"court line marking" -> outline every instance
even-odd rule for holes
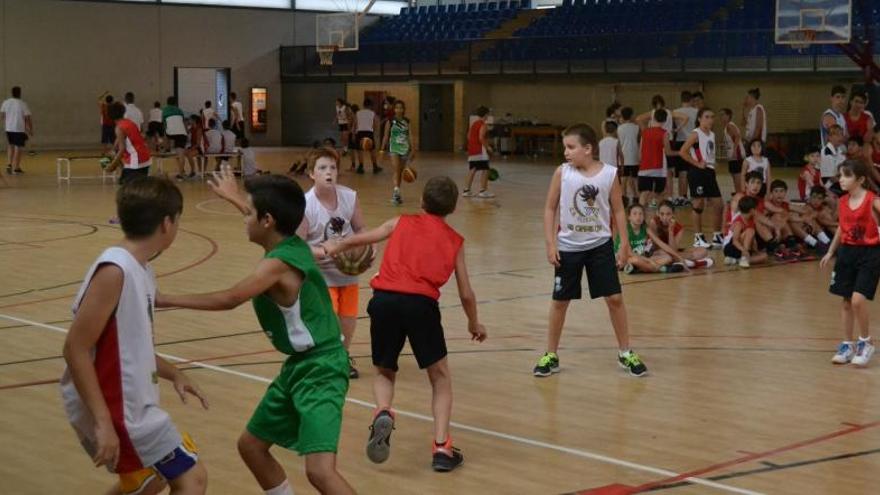
[[[526,445],[567,454],[604,463],[639,471],[671,477],[681,477],[679,473],[660,468],[645,465],[583,450],[553,444],[528,438],[455,422],[451,422],[450,426],[460,430],[467,431]],[[270,384],[272,380],[265,377],[195,361],[164,353],[156,353],[162,357],[178,363],[185,363],[200,367],[204,369],[232,375],[261,383]],[[687,477],[682,480],[728,492],[746,495],[766,495],[761,492],[738,488],[694,477]],[[0,318],[64,334],[68,331],[64,328],[0,313]],[[403,410],[394,410],[398,415],[433,423],[433,417]],[[376,406],[369,402],[353,398],[347,397],[346,402],[372,409]]]

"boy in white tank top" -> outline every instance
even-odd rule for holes
[[[691,134],[680,150],[680,156],[690,164],[691,168],[688,173],[695,228],[695,236],[694,247],[707,248],[714,247],[720,249],[723,245],[723,237],[721,232],[722,214],[722,207],[721,194],[715,173],[716,151],[715,133],[711,131],[714,121],[714,112],[707,107],[698,112],[698,126]],[[714,231],[711,243],[706,240],[703,233],[702,214],[707,204],[711,211],[711,218],[713,223]]]
[[[97,466],[103,465],[120,477],[113,493],[159,494],[169,484],[174,492],[205,493],[207,474],[189,437],[178,432],[167,413],[160,408],[157,377],[171,381],[182,401],[188,393],[198,397],[205,409],[207,402],[200,390],[181,370],[155,354],[153,343],[153,308],[156,297],[156,281],[149,260],[169,247],[175,239],[183,204],[181,193],[170,180],[145,176],[124,184],[117,194],[117,210],[125,237],[119,244],[104,251],[90,269],[73,304],[74,318],[64,344],[64,358],[67,365],[61,380],[61,391],[66,413],[84,448]]]
[[[604,297],[619,345],[618,364],[634,376],[644,376],[648,371],[639,356],[630,349],[626,314],[617,269],[632,255],[628,238],[621,189],[617,177],[617,168],[598,161],[598,140],[594,129],[586,124],[578,124],[563,130],[563,140],[566,162],[557,168],[552,178],[544,210],[544,229],[548,261],[555,268],[553,292],[549,318],[547,350],[534,367],[533,375],[544,378],[560,371],[558,349],[566,313],[571,299],[581,299],[581,278],[586,269],[591,298]],[[611,228],[612,214],[616,231],[621,235],[621,248],[615,261]]]
[[[339,319],[345,349],[349,350],[357,322],[359,294],[358,276],[342,274],[322,246],[323,243],[341,239],[362,231],[366,228],[355,190],[338,184],[338,159],[335,151],[327,148],[318,148],[309,159],[309,174],[315,185],[305,194],[306,204],[303,220],[297,230],[297,235],[308,243],[328,287],[334,310]],[[359,372],[354,366],[354,360],[350,358],[349,378],[359,378]]]

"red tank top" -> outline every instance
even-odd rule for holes
[[[861,246],[875,246],[880,245],[880,234],[877,222],[873,212],[873,203],[877,196],[873,192],[867,191],[860,205],[852,210],[849,205],[849,195],[844,195],[839,201],[839,225],[842,235],[842,244]]]
[[[113,120],[109,117],[109,105],[105,103],[101,105],[101,124],[104,126],[113,126],[114,124]]]
[[[653,216],[652,220],[659,239],[665,243],[669,245],[671,241],[669,238],[669,230],[668,226],[664,226],[660,221],[657,216]],[[673,228],[673,236],[677,236],[683,229],[682,225],[680,223],[676,222]]]
[[[801,200],[806,200],[810,189],[815,186],[821,185],[821,171],[815,167],[811,172],[807,166],[804,166],[801,171],[801,175],[799,175],[797,184]],[[804,173],[809,173],[811,178],[809,182],[804,181],[803,176]]]
[[[864,138],[865,134],[867,133],[870,120],[867,114],[864,112],[856,119],[852,119],[848,112],[843,115],[847,126],[847,133],[850,137],[857,136]]]
[[[122,154],[122,158],[125,168],[141,168],[150,164],[151,157],[149,149],[137,126],[133,121],[126,119],[122,119],[117,122],[117,127],[121,129],[125,136],[125,147]]]
[[[666,130],[660,127],[651,127],[646,129],[642,132],[641,145],[641,160],[639,170],[651,170],[662,169],[663,165],[664,151],[664,138],[666,135]]]
[[[456,258],[464,240],[461,236],[440,217],[425,213],[416,215],[402,215],[399,220],[387,244],[379,271],[371,281],[372,289],[409,294],[423,295],[436,300],[440,295],[439,289],[448,281],[455,268]]]
[[[480,137],[480,132],[486,122],[481,119],[477,119],[471,126],[468,133],[468,147],[467,151],[469,156],[481,155],[483,152],[483,146]]]

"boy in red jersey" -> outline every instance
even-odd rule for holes
[[[830,292],[843,298],[842,315],[844,338],[832,360],[834,364],[851,363],[860,367],[867,366],[874,352],[869,329],[869,314],[867,302],[873,300],[880,278],[880,234],[878,228],[877,216],[880,212],[880,200],[874,192],[867,190],[869,169],[863,161],[848,160],[840,166],[840,186],[846,193],[839,201],[839,224],[828,252],[821,260],[820,267],[825,267],[834,255],[838,255],[832,273]],[[860,337],[854,346],[854,327],[857,323]]]
[[[818,167],[821,160],[820,149],[817,147],[811,147],[805,156],[806,163],[802,169],[798,178],[798,190],[801,201],[807,201],[809,192],[813,187],[821,185],[821,173]]]
[[[758,248],[756,240],[756,224],[755,217],[757,206],[757,202],[753,196],[746,196],[739,201],[739,210],[733,215],[728,233],[725,237],[723,248],[725,266],[737,264],[742,268],[748,268],[753,264],[765,262],[767,258],[767,254]]]
[[[492,148],[488,140],[488,132],[487,121],[490,110],[484,106],[480,106],[476,111],[477,118],[469,127],[467,145],[469,170],[462,196],[466,197],[491,198],[495,195],[488,190],[488,185],[490,165],[489,161]],[[471,191],[472,182],[477,172],[481,172],[480,185],[480,192],[476,194]]]
[[[327,254],[333,255],[355,246],[371,244],[389,239],[379,272],[371,281],[374,294],[368,306],[371,323],[372,360],[378,372],[373,385],[376,407],[366,454],[375,463],[385,462],[390,454],[390,438],[394,424],[394,414],[391,407],[399,355],[407,338],[421,370],[426,368],[433,390],[432,406],[434,418],[433,469],[440,472],[451,471],[463,462],[463,455],[453,446],[449,431],[452,402],[452,388],[445,341],[438,304],[439,290],[454,271],[460,300],[468,320],[468,329],[474,341],[483,342],[486,338],[486,329],[479,323],[475,296],[470,284],[465,261],[462,237],[446,223],[445,218],[455,210],[459,189],[449,177],[432,177],[424,187],[422,198],[423,214],[394,217],[377,228],[324,244]]]
[[[650,203],[658,203],[662,201],[667,185],[667,163],[666,156],[672,153],[669,137],[664,126],[668,118],[668,112],[663,109],[659,109],[654,112],[654,119],[647,124],[642,120],[640,159],[638,179],[639,204],[646,208]]]
[[[148,147],[136,124],[131,120],[124,118],[125,106],[120,102],[115,102],[108,105],[107,112],[110,119],[114,124],[115,141],[114,145],[115,155],[106,169],[107,173],[112,173],[122,163],[123,169],[119,181],[121,185],[136,178],[148,176],[151,163],[151,155]]]

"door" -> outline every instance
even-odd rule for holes
[[[452,84],[421,84],[420,89],[420,149],[427,151],[443,151],[447,152],[454,151],[454,89]]]

